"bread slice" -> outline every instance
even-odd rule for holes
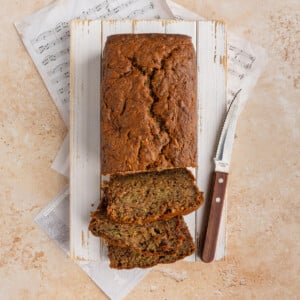
[[[184,233],[184,237],[183,242],[180,247],[177,248],[175,254],[166,254],[158,256],[156,255],[147,255],[135,252],[129,248],[123,247],[118,247],[111,245],[108,246],[108,255],[110,259],[110,267],[112,268],[121,269],[146,268],[154,266],[160,263],[166,264],[174,262],[192,254],[195,250],[195,246],[192,239],[187,227],[184,222],[182,225],[182,230]]]
[[[194,178],[189,170],[182,168],[159,171],[137,173],[122,175],[117,175],[111,176],[111,180],[105,184],[103,188],[105,197],[108,201],[107,212],[109,217],[116,222],[132,224],[141,224],[158,220],[167,219],[171,218],[175,216],[187,214],[197,209],[203,202],[203,195],[198,189],[194,182]]]
[[[92,213],[89,229],[94,235],[102,237],[111,244],[117,246],[128,247],[134,252],[154,255],[169,254],[175,253],[176,249],[181,245],[184,237],[184,234],[181,229],[184,221],[182,217],[175,217],[165,221],[158,221],[141,225],[142,224],[126,224],[116,223],[109,219],[107,215],[105,205],[100,206],[96,212]]]

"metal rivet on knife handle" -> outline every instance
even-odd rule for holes
[[[202,255],[202,260],[205,262],[210,262],[214,260],[215,253],[218,236],[221,217],[222,211],[225,195],[226,190],[227,178],[228,174],[221,172],[215,172],[215,175],[213,183],[213,189],[211,205],[210,209],[209,218],[205,239],[204,244]]]

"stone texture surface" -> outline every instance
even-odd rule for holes
[[[157,267],[128,295],[128,299],[300,299],[300,239],[300,182],[300,104],[299,11],[300,5],[298,0],[272,0],[259,1],[177,0],[181,4],[206,17],[222,19],[228,22],[229,29],[266,48],[269,55],[269,62],[252,94],[239,121],[228,190],[228,255],[225,261],[209,264],[180,262],[173,265]],[[33,222],[33,218],[66,183],[66,179],[51,170],[50,165],[66,133],[66,129],[34,66],[26,52],[13,26],[12,22],[48,4],[49,0],[12,1],[0,0],[0,177],[0,212],[1,218],[0,239],[0,299],[106,299],[106,297],[92,282]]]

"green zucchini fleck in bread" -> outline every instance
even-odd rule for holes
[[[108,201],[107,212],[108,216],[116,222],[132,224],[141,224],[157,220],[168,219],[175,216],[187,214],[197,209],[203,202],[203,196],[195,184],[193,175],[186,169],[172,169],[160,171],[137,173],[122,175],[112,175],[110,181],[105,184],[103,188],[105,197]]]
[[[176,250],[182,243],[184,233],[181,231],[183,221],[183,217],[175,217],[165,221],[158,221],[141,225],[142,224],[126,224],[116,223],[108,218],[105,205],[101,205],[96,212],[92,213],[89,229],[94,235],[102,237],[110,243],[116,246],[128,246],[132,251],[148,254],[158,255],[175,253]]]
[[[166,264],[169,263],[174,263],[174,262],[192,254],[195,250],[195,246],[192,239],[184,220],[181,229],[184,234],[184,238],[182,243],[176,250],[174,254],[165,254],[160,256],[143,254],[135,252],[129,248],[123,247],[119,247],[112,245],[108,245],[108,255],[110,259],[110,268],[122,269],[143,268],[151,267],[160,263]]]

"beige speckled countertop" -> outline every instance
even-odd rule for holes
[[[212,0],[177,1],[205,17],[223,19],[228,22],[229,29],[266,48],[269,56],[269,62],[251,96],[239,121],[229,184],[228,225],[228,255],[225,261],[208,264],[179,262],[173,265],[154,268],[144,280],[128,295],[128,299],[300,299],[300,138],[300,32],[300,2],[296,0],[228,0],[224,1]],[[0,208],[1,216],[0,239],[0,299],[107,299],[93,283],[34,223],[33,218],[66,183],[66,179],[49,168],[66,133],[66,129],[30,58],[26,52],[13,26],[13,22],[47,5],[49,0],[10,1],[0,0],[0,190]]]

